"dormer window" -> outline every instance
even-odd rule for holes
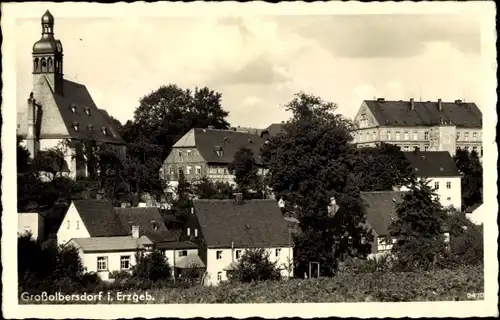
[[[221,146],[215,146],[215,150],[218,156],[221,157],[223,155],[223,151]]]
[[[88,131],[92,132],[94,128],[93,124],[88,124],[87,127]]]
[[[71,103],[70,108],[73,114],[77,113],[76,112],[76,104],[72,104]]]
[[[87,116],[90,116],[91,114],[90,107],[88,106],[85,107],[85,112]]]
[[[102,128],[101,126],[101,130],[103,134],[104,135],[108,135],[108,129],[107,128],[103,126]]]
[[[72,127],[73,125],[74,130],[78,132],[79,130],[79,123],[77,122],[73,122]]]

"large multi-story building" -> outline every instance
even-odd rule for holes
[[[475,103],[458,100],[451,102],[444,102],[440,99],[436,102],[426,102],[410,100],[406,101],[388,101],[382,98],[374,100],[364,100],[354,119],[356,127],[353,133],[355,142],[359,147],[368,146],[374,146],[380,142],[390,143],[398,146],[404,151],[420,150],[425,151],[448,151],[453,156],[457,149],[465,149],[469,151],[476,151],[482,158],[482,114]]]
[[[165,160],[162,168],[160,174],[169,184],[170,188],[175,188],[178,183],[179,174],[182,172],[188,181],[195,181],[200,179],[206,177],[214,181],[219,181],[234,184],[234,176],[229,172],[228,165],[233,162],[235,153],[244,147],[248,148],[253,151],[255,164],[259,166],[258,173],[265,174],[264,170],[261,166],[260,149],[264,141],[259,135],[231,130],[222,130],[210,128],[193,128],[175,143],[169,155]]]
[[[29,152],[31,157],[36,157],[39,152],[56,147],[64,140],[70,142],[65,151],[63,167],[67,168],[71,177],[86,176],[88,172],[81,145],[81,141],[91,139],[117,146],[120,150],[124,151],[125,143],[119,135],[113,122],[106,111],[97,107],[87,89],[84,85],[64,79],[63,72],[63,49],[61,41],[54,38],[54,18],[48,9],[41,19],[42,31],[41,39],[34,43],[32,54],[33,87],[26,104],[17,109],[17,134],[21,137]]]

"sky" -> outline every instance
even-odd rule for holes
[[[481,78],[481,33],[478,16],[463,14],[431,14],[267,15],[167,16],[146,17],[131,16],[84,18],[59,16],[57,8],[50,10],[55,18],[55,37],[61,40],[64,48],[64,78],[86,85],[98,107],[103,108],[123,123],[131,117],[141,98],[162,85],[173,83],[185,88],[208,87],[222,94],[222,105],[229,113],[228,119],[231,125],[264,128],[273,123],[287,120],[289,115],[282,107],[301,91],[313,94],[338,104],[338,111],[348,117],[354,117],[363,100],[382,97],[388,100],[434,100],[453,101],[457,99],[476,102],[481,109],[485,103],[478,78]],[[16,73],[17,73],[17,104],[21,106],[31,91],[31,51],[33,43],[39,39],[41,31],[40,18],[17,19]]]

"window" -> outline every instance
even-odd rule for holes
[[[214,174],[218,172],[217,171],[216,168],[212,167],[209,167],[209,172],[210,174]]]
[[[170,165],[169,170],[170,175],[174,175],[175,173],[175,171],[173,167],[171,166]]]
[[[178,152],[179,157],[182,157],[182,152],[180,149]]]
[[[241,257],[241,250],[236,250],[235,253],[235,258],[238,259]]]
[[[419,146],[413,146],[413,150],[415,151],[419,151],[420,147],[419,149]]]
[[[460,132],[457,132],[457,135],[456,140],[460,140],[461,137]]]
[[[447,197],[447,201],[450,201],[451,199],[451,197]]]
[[[434,185],[434,187],[437,191],[439,188],[439,182],[435,182]]]
[[[477,134],[478,133],[474,132],[472,137],[474,142],[475,141],[477,140]]]
[[[178,251],[178,256],[181,257],[187,256],[187,250],[180,250],[182,251]]]
[[[188,175],[192,173],[192,167],[191,166],[187,166],[187,173]]]
[[[70,222],[68,219],[67,224],[67,229],[70,229]]]
[[[464,135],[464,140],[466,140],[467,141],[469,137],[469,133],[467,132],[465,132]]]
[[[183,173],[183,171],[182,167],[179,167],[178,170],[179,175]]]
[[[277,248],[279,249],[276,249],[275,256],[278,257],[280,256],[281,249]]]
[[[108,269],[108,258],[106,257],[97,257],[97,271],[107,271]]]
[[[429,146],[424,146],[424,151],[428,151],[429,150]]]
[[[222,272],[217,272],[217,279],[218,281],[222,281]]]
[[[187,232],[186,230],[187,233],[187,236],[190,236],[190,228],[187,228]]]
[[[404,140],[409,140],[409,132],[405,131],[404,134]]]
[[[398,131],[396,131],[396,140],[400,140],[400,132]]]
[[[190,157],[191,157],[191,153],[192,155],[191,150],[187,150],[187,156]]]
[[[227,174],[227,168],[224,168],[223,171],[224,174]]]
[[[73,126],[74,130],[78,132],[79,130],[79,123],[77,122],[73,122]]]
[[[194,235],[196,239],[198,236],[198,229],[195,228],[194,231]]]
[[[473,148],[472,148],[474,152],[478,153],[477,152],[477,146],[473,146]]]
[[[387,134],[387,140],[392,140],[392,136],[391,131],[388,131]]]
[[[424,139],[427,140],[429,139],[429,133],[430,132],[426,131],[424,133]]]
[[[85,112],[87,116],[90,116],[91,114],[90,109],[91,108],[87,106],[86,108],[85,106]]]
[[[409,151],[410,146],[408,145],[404,145],[403,147],[403,151]]]
[[[201,173],[201,166],[196,166],[196,174],[200,175]]]
[[[104,135],[108,135],[108,129],[106,127],[102,127],[101,130],[103,134]]]
[[[369,136],[369,132],[366,132],[366,136],[365,141],[369,141],[370,140]]]
[[[71,103],[70,108],[73,114],[74,113],[75,115],[76,111],[76,104],[72,104]]]
[[[80,221],[77,221],[76,224],[76,230],[79,230],[79,227]]]
[[[375,130],[372,134],[372,140],[375,141],[376,139],[376,134]]]
[[[130,267],[130,256],[121,256],[120,259],[120,266],[121,270],[128,270]]]
[[[222,253],[224,253],[220,250],[216,251],[216,260],[221,260],[222,258]]]
[[[87,130],[91,132],[92,132],[94,128],[93,125],[94,124],[88,124],[87,126]]]
[[[449,189],[451,189],[451,183],[449,180],[446,184],[446,188]]]
[[[483,147],[481,147],[480,152],[480,157],[484,156],[483,155]]]
[[[413,133],[413,140],[418,140],[418,133],[419,132],[415,131]]]

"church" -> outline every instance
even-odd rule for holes
[[[82,148],[82,141],[91,139],[95,141],[109,144],[125,152],[125,142],[120,136],[112,119],[106,111],[97,107],[85,85],[64,79],[63,68],[63,47],[61,41],[54,38],[54,16],[47,10],[41,19],[42,34],[40,39],[34,43],[32,53],[32,73],[33,85],[32,92],[28,94],[26,104],[17,108],[17,133],[30,154],[31,158],[35,158],[38,154],[62,145],[64,141],[68,142],[64,151],[64,162],[61,170],[68,176],[73,178],[88,176],[88,170]]]

